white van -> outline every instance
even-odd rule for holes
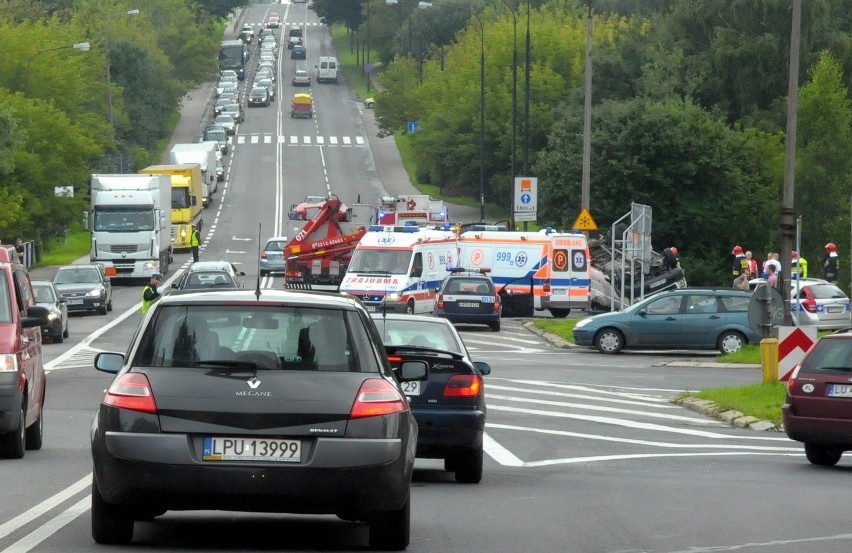
[[[315,66],[317,69],[317,82],[321,83],[324,82],[331,82],[338,83],[338,70],[339,66],[337,58],[333,57],[319,57],[319,63]]]
[[[457,234],[451,230],[438,230],[413,226],[394,226],[372,225],[359,242],[353,254],[340,288],[340,292],[360,298],[369,312],[419,313],[430,314],[434,312],[437,290],[448,273],[448,267],[455,267]]]

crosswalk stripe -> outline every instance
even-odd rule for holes
[[[298,144],[298,137],[296,136],[290,136],[290,144]]]
[[[358,136],[357,138],[356,136],[356,143],[359,145],[363,145],[365,142],[363,137]]]
[[[270,133],[258,133],[254,134],[238,135],[234,137],[229,137],[229,143],[234,144],[257,144],[261,142],[265,144],[271,144],[275,142],[279,144],[300,145],[327,145],[363,146],[367,145],[366,137],[360,136],[353,137],[347,136],[340,137],[336,136],[320,136],[304,135],[300,137],[297,135],[277,135]]]
[[[317,136],[316,139],[317,144],[321,145],[324,144],[324,137],[322,136]]]
[[[336,136],[332,136],[331,138],[330,136],[330,144],[335,145],[339,144]]]
[[[303,139],[303,143],[309,145],[311,144],[311,137],[309,136],[304,136]]]
[[[350,145],[351,143],[350,137],[346,136],[344,136],[343,139],[343,143],[346,145]]]
[[[264,143],[266,144],[270,144],[272,141],[272,136],[270,135],[265,135],[264,138]]]

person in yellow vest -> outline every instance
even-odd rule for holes
[[[162,276],[159,272],[155,272],[151,276],[149,284],[143,289],[142,298],[141,314],[144,316],[152,305],[161,295],[159,288],[158,290]]]
[[[801,279],[807,278],[808,274],[808,267],[807,260],[803,257],[799,255],[797,251],[791,251],[791,277],[794,281],[797,277]]]
[[[192,231],[190,244],[193,258],[193,262],[198,262],[199,260],[200,233],[197,225],[192,223]]]

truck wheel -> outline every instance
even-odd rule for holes
[[[97,314],[102,315],[106,315],[108,311],[107,307],[105,306],[104,306],[97,309]]]
[[[570,309],[559,309],[551,308],[549,310],[552,316],[555,318],[561,319],[567,317],[570,312]]]
[[[414,304],[413,300],[410,300],[406,305],[405,313],[408,314],[413,314],[414,312]]]

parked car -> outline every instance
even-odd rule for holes
[[[337,295],[266,290],[249,290],[176,292],[162,296],[143,319],[126,353],[100,352],[95,358],[96,369],[116,375],[98,408],[90,433],[93,470],[91,501],[91,533],[97,543],[116,544],[131,542],[136,520],[149,520],[170,510],[218,510],[336,515],[345,520],[367,523],[372,548],[403,550],[409,544],[411,482],[418,427],[399,384],[426,378],[426,361],[404,361],[395,378],[372,321],[358,300]]]
[[[724,353],[736,353],[747,343],[759,343],[760,337],[751,327],[748,321],[748,305],[752,292],[732,289],[683,288],[662,292],[635,303],[622,311],[594,315],[581,320],[575,326],[573,332],[574,343],[583,346],[593,346],[603,353],[618,353],[625,349],[716,349]]]
[[[236,131],[236,123],[231,115],[223,112],[215,118],[213,124],[217,125],[223,128],[227,135],[234,135]]]
[[[436,302],[435,315],[446,319],[454,323],[477,324],[486,324],[493,331],[500,331],[502,311],[500,297],[493,283],[486,270],[467,270],[463,268],[454,268],[442,282],[436,296]]]
[[[183,290],[214,289],[228,289],[239,288],[243,286],[242,278],[246,274],[231,263],[226,261],[199,261],[192,264],[180,277],[177,281],[172,284],[172,289]]]
[[[852,331],[846,330],[823,336],[816,342],[801,361],[793,370],[788,380],[786,398],[781,410],[784,429],[790,439],[803,442],[806,456],[809,462],[816,465],[832,466],[838,463],[843,453],[852,449],[852,376]]]
[[[45,281],[35,280],[31,282],[35,298],[36,305],[45,307],[48,311],[47,322],[41,327],[42,331],[42,336],[49,336],[54,343],[62,343],[65,338],[69,337],[68,312],[66,302],[51,281]]]
[[[286,236],[273,236],[267,240],[260,254],[260,262],[259,264],[261,277],[275,272],[284,272],[284,263],[283,250],[289,240]]]
[[[53,277],[52,282],[65,301],[69,312],[86,311],[93,311],[103,315],[112,310],[112,285],[109,277],[105,275],[103,267],[98,264],[75,264],[60,267]]]
[[[270,102],[269,91],[264,87],[254,86],[249,94],[248,101],[249,107],[258,106],[269,106]]]
[[[804,278],[789,281],[790,290],[792,319],[794,325],[814,327],[820,330],[837,330],[852,327],[852,305],[849,298],[843,290],[823,279],[815,278]],[[749,286],[752,291],[760,284],[765,283],[767,279],[759,278],[749,280]]]
[[[428,378],[404,383],[402,387],[418,425],[417,457],[443,459],[447,471],[454,472],[455,479],[462,483],[480,483],[483,470],[483,437],[486,415],[485,393],[482,376],[490,374],[490,367],[486,362],[472,362],[460,336],[451,323],[444,319],[421,315],[374,313],[373,317],[393,366],[411,360],[422,360],[429,364]]]
[[[295,70],[292,80],[292,86],[311,86],[311,79],[310,74],[307,70]]]
[[[307,59],[306,49],[304,46],[298,45],[294,45],[291,50],[290,59]]]

